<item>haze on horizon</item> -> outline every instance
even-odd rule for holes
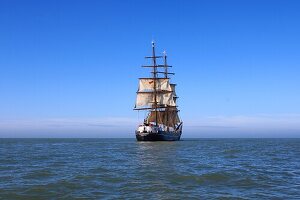
[[[138,77],[148,76],[149,72],[139,67],[147,62],[143,57],[151,54],[151,39],[156,41],[158,54],[166,50],[168,54],[168,61],[176,75],[173,80],[177,85],[179,100],[180,115],[184,122],[182,138],[209,137],[281,137],[300,137],[300,58],[300,1],[257,1],[218,0],[210,1],[152,1],[107,1],[39,1],[35,0],[23,1],[5,1],[0,1],[0,137],[134,137],[134,130],[145,114],[133,111]]]

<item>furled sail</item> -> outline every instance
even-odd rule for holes
[[[154,93],[153,92],[149,92],[147,93],[137,93],[137,96],[135,108],[151,108],[154,103],[155,99]],[[172,93],[171,92],[169,93],[157,93],[156,95],[157,105],[160,106],[174,106],[176,105],[174,101]]]
[[[178,111],[176,110],[167,110],[165,111],[157,111],[157,122],[158,124],[162,124],[166,126],[173,127],[178,123],[180,122],[179,116],[178,115]],[[155,111],[151,111],[147,119],[148,122],[155,122]]]
[[[156,89],[158,91],[172,91],[168,78],[155,78],[157,79],[149,78],[140,78],[139,81],[139,87],[138,92],[150,92],[154,91],[154,81],[155,79]]]

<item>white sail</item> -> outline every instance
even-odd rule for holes
[[[155,98],[154,93],[148,92],[150,93],[138,93],[137,96],[135,108],[141,108],[146,107],[150,108],[154,104]],[[160,106],[160,105],[167,106],[174,106],[176,105],[174,101],[172,93],[157,93],[156,95],[157,105]]]
[[[152,93],[138,93],[137,96],[136,101],[135,108],[150,107],[151,107],[152,103],[151,102],[153,101],[153,97]]]
[[[141,92],[149,92],[154,91],[154,79],[152,78],[140,78],[139,83],[139,87],[138,91]],[[159,79],[155,79],[156,89],[158,91],[172,91],[169,81],[169,79],[165,78],[157,78]]]
[[[175,90],[176,84],[170,84],[172,90],[173,98],[173,99],[176,105],[177,98],[178,98]]]
[[[177,84],[170,84],[172,92],[173,92],[173,96],[176,97],[177,97],[175,89],[176,85]]]

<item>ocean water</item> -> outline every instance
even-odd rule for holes
[[[300,199],[300,139],[188,139],[177,142],[137,142],[133,139],[0,139],[0,199],[150,199],[289,199]]]

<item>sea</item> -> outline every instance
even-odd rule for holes
[[[137,142],[134,137],[129,139],[0,139],[0,199],[93,199],[209,199],[300,199],[300,139],[183,139],[177,142]]]

